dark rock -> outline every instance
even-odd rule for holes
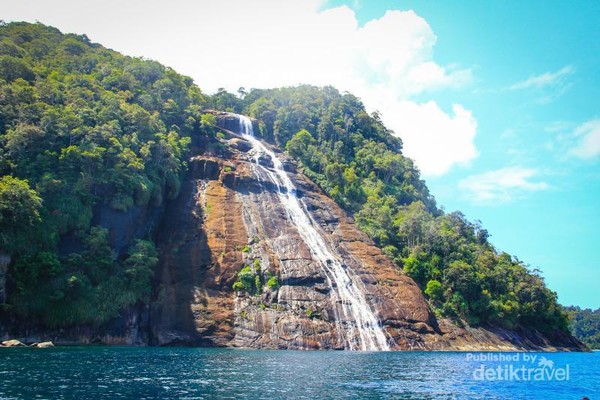
[[[259,164],[267,168],[273,169],[275,167],[271,158],[263,155],[264,156],[260,156],[258,160]]]
[[[221,165],[218,159],[205,157],[195,157],[190,160],[190,179],[204,179],[215,180],[219,179],[221,171]]]
[[[0,253],[0,304],[6,303],[6,276],[7,272],[11,259],[10,255],[6,254]]]
[[[253,148],[252,147],[251,143],[246,140],[239,138],[233,138],[228,141],[229,146],[233,147],[237,150],[245,153],[251,150]]]
[[[99,204],[94,209],[94,216],[92,220],[92,225],[102,227],[108,229],[110,243],[119,256],[124,255],[135,240],[150,237],[152,237],[159,224],[164,211],[164,207],[154,207],[149,205],[143,206],[134,206],[130,209],[126,211],[115,210],[106,204]],[[64,242],[61,246],[69,247]]]
[[[225,113],[221,113],[217,115],[217,126],[223,129],[230,131],[234,133],[239,133],[241,128],[239,120],[235,114]]]

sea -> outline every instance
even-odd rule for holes
[[[311,399],[545,399],[600,399],[600,353],[472,353],[450,352],[375,352],[252,350],[216,348],[88,347],[58,347],[45,349],[23,348],[0,348],[0,399]]]

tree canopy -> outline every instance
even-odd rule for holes
[[[91,42],[85,35],[62,34],[57,29],[40,24],[10,23],[0,25],[0,250],[14,256],[9,275],[11,288],[9,301],[18,314],[55,326],[106,321],[126,306],[148,298],[153,267],[158,262],[151,238],[130,244],[129,253],[117,254],[111,247],[106,230],[92,226],[94,206],[101,206],[126,211],[134,207],[156,207],[178,196],[192,136],[212,133],[202,112],[208,100],[192,80],[154,61],[127,57]],[[82,240],[82,252],[59,256],[59,239],[67,233]]]
[[[585,344],[591,349],[600,349],[600,309],[593,310],[591,309],[582,309],[579,307],[571,306],[565,308],[570,320],[571,331],[574,336]]]
[[[6,253],[11,254],[22,250],[28,248],[31,244],[32,231],[40,221],[40,209],[42,205],[41,199],[35,190],[31,189],[26,181],[8,175],[0,177],[0,253]]]

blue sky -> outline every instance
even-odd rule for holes
[[[600,308],[600,298],[595,291],[600,279],[600,262],[595,255],[599,245],[600,155],[600,1],[491,0],[487,1],[281,0],[162,1],[154,0],[92,0],[84,2],[72,0],[0,0],[0,19],[38,21],[58,27],[64,32],[86,33],[92,40],[129,55],[155,59],[193,78],[209,94],[221,86],[233,91],[241,86],[265,88],[302,83],[332,85],[360,96],[369,110],[379,110],[385,123],[404,139],[405,153],[415,159],[437,201],[448,211],[462,210],[468,218],[481,220],[495,246],[540,269],[561,303]]]
[[[467,167],[454,167],[443,175],[426,177],[428,185],[440,204],[448,210],[460,209],[471,219],[479,219],[492,235],[491,241],[499,248],[516,255],[522,260],[541,269],[550,287],[557,292],[562,303],[598,308],[600,304],[596,286],[600,280],[600,263],[597,253],[600,243],[599,223],[600,181],[600,32],[600,3],[595,1],[485,1],[436,2],[414,1],[349,2],[361,23],[382,16],[387,8],[411,9],[426,20],[437,37],[434,59],[441,65],[457,64],[474,69],[472,82],[462,88],[428,92],[418,96],[418,101],[435,100],[444,109],[457,102],[472,112],[477,121],[477,132],[474,140],[478,155]],[[524,185],[515,185],[499,190],[502,174],[490,174],[491,170],[517,173],[526,169]],[[585,133],[592,136],[582,149],[578,147]],[[478,190],[486,192],[489,198],[478,198]]]

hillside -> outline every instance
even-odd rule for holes
[[[327,279],[307,248],[295,248],[308,263],[298,270],[284,264],[291,259],[270,241],[282,232],[267,230],[255,236],[248,216],[283,219],[272,223],[285,227],[282,209],[248,211],[256,204],[275,202],[275,188],[249,171],[249,144],[236,139],[239,124],[219,112],[230,111],[252,116],[256,136],[271,144],[274,152],[287,151],[291,181],[301,188],[311,217],[320,223],[322,234],[359,281],[367,300],[399,348],[460,348],[447,338],[458,335],[469,347],[486,340],[498,348],[512,340],[519,348],[578,347],[568,334],[567,318],[541,277],[515,258],[492,247],[484,228],[468,221],[460,212],[446,213],[439,209],[412,161],[402,155],[402,143],[357,98],[328,87],[311,86],[206,95],[189,79],[153,61],[127,57],[90,42],[86,36],[68,35],[40,24],[13,23],[0,26],[0,295],[5,332],[89,327],[101,337],[132,326],[145,332],[137,335],[138,342],[286,347],[278,341],[296,327],[301,337],[287,347],[346,348],[344,341],[328,336],[341,329],[334,300],[315,298],[318,294],[330,296],[330,289],[318,287]],[[360,248],[344,246],[344,242],[363,243]],[[282,330],[264,331],[271,324]]]
[[[138,241],[115,242],[94,218],[103,207],[125,212],[135,207],[156,208],[178,195],[191,137],[201,131],[201,110],[206,104],[206,99],[192,81],[155,62],[125,57],[91,42],[84,36],[64,35],[56,29],[37,24],[13,23],[0,27],[0,174],[1,250],[12,258],[8,274],[9,293],[8,302],[11,313],[53,326],[106,322],[125,306],[149,299],[152,272],[157,260],[154,245],[149,236],[140,236]],[[63,240],[65,236],[70,236],[69,247]]]

